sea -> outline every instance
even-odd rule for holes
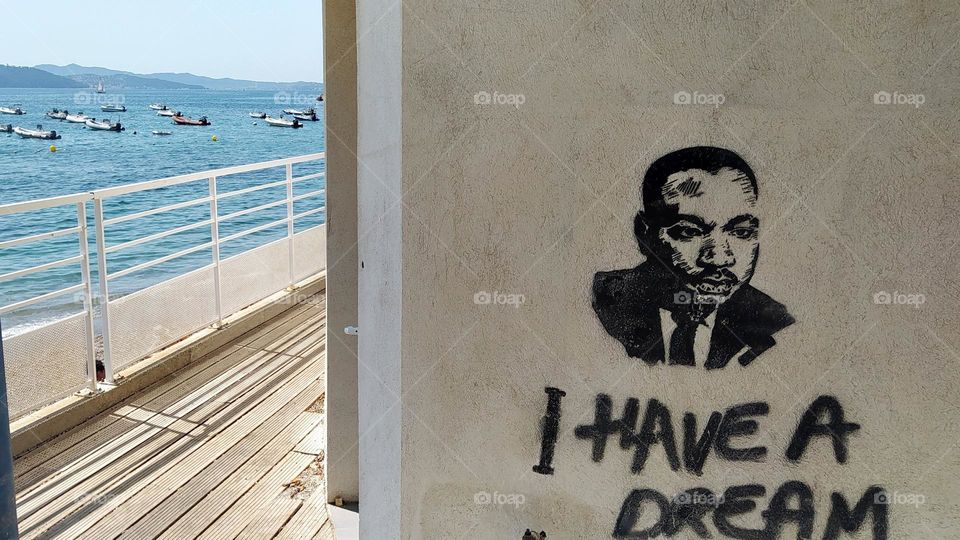
[[[18,105],[28,113],[20,116],[0,114],[0,124],[56,130],[63,138],[55,141],[23,139],[16,135],[0,133],[0,205],[75,193],[195,172],[321,152],[325,151],[324,103],[316,101],[323,88],[301,92],[184,90],[106,90],[103,94],[77,89],[0,89],[0,106]],[[80,283],[80,267],[76,263],[0,282],[0,307]],[[79,254],[77,234],[0,250],[0,275]],[[210,229],[201,227],[108,255],[108,268],[111,273],[209,241]],[[82,295],[68,294],[0,316],[0,326],[5,337],[18,334],[82,310]],[[130,221],[107,229],[107,245],[113,245],[210,218],[206,204]],[[202,250],[111,281],[111,300],[211,263],[211,252]],[[68,206],[9,216],[0,216],[0,241],[76,226],[76,209]],[[207,182],[198,182],[105,201],[104,212],[108,218],[206,196]],[[313,107],[321,121],[306,123],[303,129],[275,128],[248,115],[255,110],[277,117],[284,108],[304,109]],[[45,118],[46,111],[56,108],[120,122],[126,130],[119,133],[89,130],[82,125]],[[218,214],[222,215],[284,198],[286,189],[282,186],[221,201]],[[221,237],[286,217],[285,204],[220,224]],[[226,177],[218,181],[219,193],[284,179],[284,169],[277,169]],[[282,237],[287,231],[283,225],[244,237],[220,248],[224,258]],[[177,126],[147,106],[159,102],[194,119],[206,115],[212,126]],[[325,177],[296,184],[295,195],[325,188]],[[296,201],[295,213],[325,205],[325,195]],[[296,222],[297,231],[325,222],[325,212],[319,212]],[[323,161],[295,166],[295,177],[324,170]],[[123,104],[128,112],[104,113],[101,104]],[[87,206],[91,250],[93,243],[93,206]],[[93,277],[97,279],[96,255],[91,253]],[[172,131],[170,136],[153,136],[153,130]]]

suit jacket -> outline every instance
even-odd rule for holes
[[[684,290],[676,278],[649,263],[644,263],[634,268],[596,273],[593,284],[593,308],[606,331],[623,344],[629,356],[639,358],[651,365],[665,362],[666,357],[659,312],[661,308],[671,310],[675,308],[674,293]],[[724,368],[739,352],[739,363],[745,367],[760,354],[776,344],[772,334],[796,322],[784,306],[749,284],[745,284],[717,308],[708,357],[704,367],[708,369]]]

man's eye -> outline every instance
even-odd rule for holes
[[[686,226],[676,226],[670,229],[670,235],[676,239],[685,240],[693,239],[702,235],[702,231],[696,227]]]
[[[757,230],[754,228],[733,228],[730,232],[733,236],[739,239],[744,239],[744,240],[753,238],[756,234]]]

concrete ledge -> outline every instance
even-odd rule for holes
[[[359,504],[345,504],[342,508],[328,503],[327,509],[332,530],[329,537],[321,536],[325,540],[329,538],[337,540],[359,540]]]
[[[326,285],[326,272],[321,272],[300,282],[291,290],[280,291],[225,318],[223,328],[204,328],[116,373],[117,386],[104,385],[102,391],[89,396],[70,396],[18,419],[10,425],[14,458],[19,456],[122,402],[142,390],[227,344],[298,304],[305,298],[323,291]]]

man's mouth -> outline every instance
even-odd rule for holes
[[[699,293],[707,295],[727,295],[735,288],[739,281],[736,277],[728,273],[715,273],[715,274],[702,277],[696,280],[696,288]]]

